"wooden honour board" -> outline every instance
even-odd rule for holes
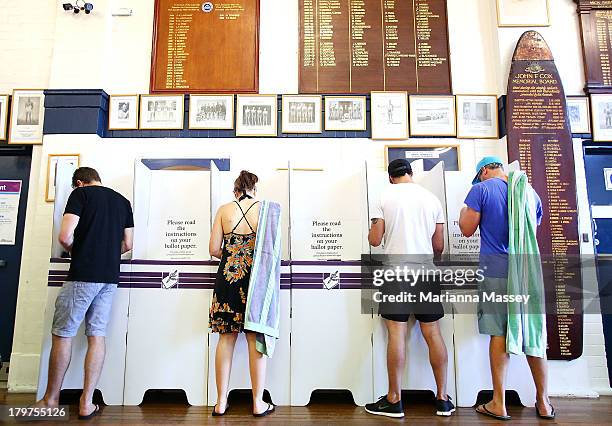
[[[300,28],[300,62],[299,93],[367,93],[371,91],[388,90],[406,91],[411,94],[451,94],[451,81],[446,0],[299,0]]]
[[[575,267],[580,257],[576,188],[573,146],[563,87],[552,53],[541,35],[534,31],[527,31],[519,40],[513,58],[509,79],[506,118],[508,130],[508,156],[510,161],[519,160],[521,170],[525,171],[531,184],[542,200],[543,216],[537,235],[543,266],[547,320],[548,342],[548,358],[554,360],[572,360],[580,357],[583,351],[582,284],[581,269]]]
[[[156,0],[155,9],[152,62],[150,89],[151,93],[258,93],[259,23],[259,0],[200,1],[186,0]]]
[[[575,0],[578,5],[585,67],[586,87],[586,92],[590,94],[597,93],[609,93],[612,89],[612,69],[611,65],[612,53],[612,0]]]

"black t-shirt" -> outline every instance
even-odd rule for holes
[[[108,283],[119,284],[119,278],[122,243],[125,229],[134,227],[133,213],[130,203],[126,198],[111,189],[101,186],[86,186],[74,190],[71,194],[66,205],[65,214],[73,214],[79,216],[79,221],[74,233],[74,240],[72,250],[72,258],[68,280],[101,283]]]

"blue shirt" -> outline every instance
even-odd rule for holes
[[[480,258],[481,267],[486,268],[484,272],[487,277],[507,277],[507,257],[509,240],[508,185],[506,181],[500,178],[492,178],[477,184],[472,187],[465,200],[465,204],[470,208],[481,214],[480,221],[480,235],[481,239]],[[542,206],[540,198],[535,192],[537,222],[539,226],[542,216]]]

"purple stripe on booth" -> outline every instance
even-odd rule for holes
[[[361,266],[362,262],[358,260],[352,261],[345,261],[331,260],[329,261],[291,261],[291,265],[302,266]]]

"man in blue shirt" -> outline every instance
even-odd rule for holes
[[[482,159],[478,164],[473,185],[465,200],[465,205],[461,212],[459,223],[463,235],[470,238],[480,226],[481,247],[480,252],[480,267],[484,273],[485,279],[481,284],[481,291],[492,292],[503,295],[507,292],[509,228],[508,199],[508,178],[503,168],[503,162],[499,157],[491,156]],[[502,420],[509,420],[505,405],[505,382],[509,357],[506,348],[507,320],[507,308],[506,304],[480,302],[478,309],[478,319],[479,333],[490,336],[490,363],[494,391],[492,401],[477,407],[476,412]],[[550,403],[547,391],[547,359],[527,356],[537,391],[536,411],[541,418],[554,419],[554,409]],[[535,194],[538,225],[542,217],[542,206],[540,198]]]

